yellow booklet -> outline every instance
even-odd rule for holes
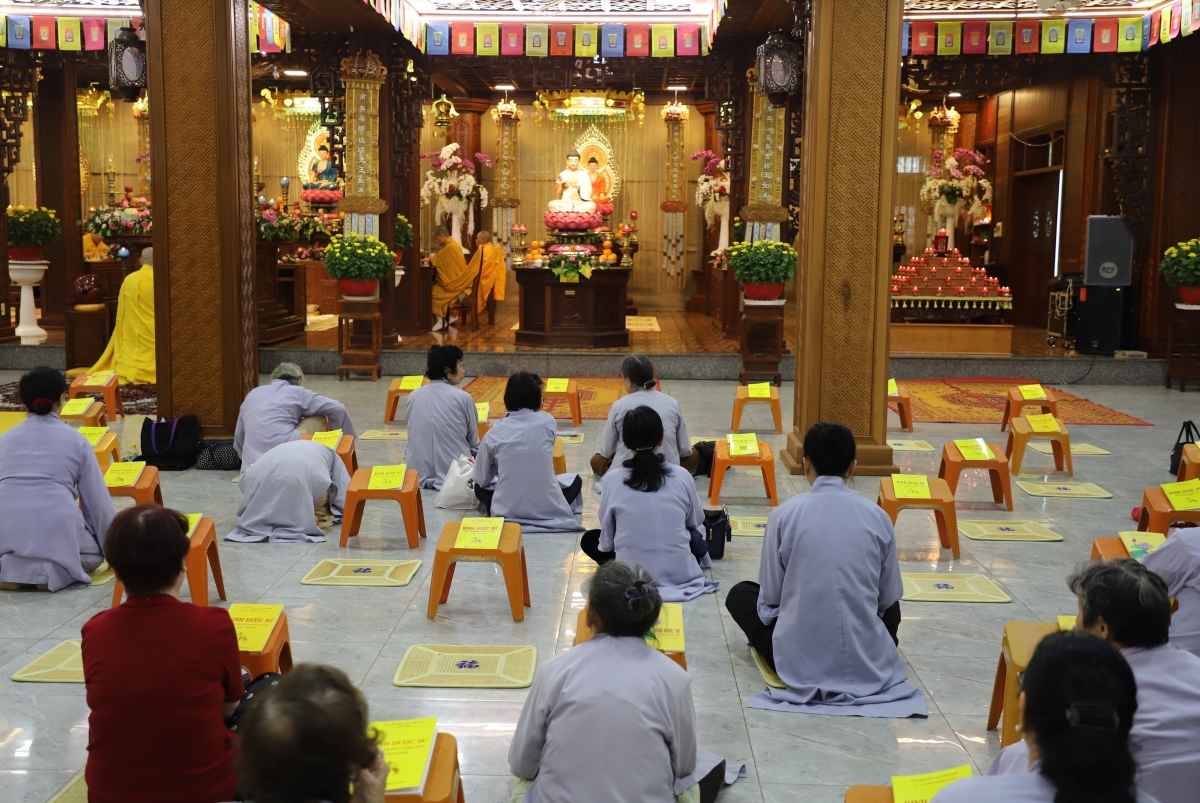
[[[61,410],[60,417],[69,416],[80,416],[87,412],[94,400],[89,397],[79,397],[68,401]]]
[[[115,372],[110,370],[108,371],[102,371],[87,375],[84,385],[89,386],[103,386],[108,384],[115,376]]]
[[[377,733],[379,747],[389,767],[389,774],[385,785],[387,792],[399,792],[419,795],[423,789],[431,760],[437,733],[437,718],[376,722],[370,723],[370,728]]]
[[[751,383],[747,384],[748,392],[748,398],[771,398],[771,383],[767,382]]]
[[[195,532],[201,519],[203,518],[203,514],[199,513],[190,513],[185,514],[188,524],[186,534],[189,539]]]
[[[1038,415],[1028,415],[1024,416],[1032,431],[1038,433],[1047,433],[1060,432],[1059,427],[1055,417],[1051,414],[1042,414]]]
[[[1072,630],[1076,627],[1077,615],[1060,615],[1056,617],[1060,631],[1067,631]]]
[[[236,631],[240,651],[255,653],[262,652],[283,610],[283,605],[234,603],[227,609]]]
[[[339,429],[330,431],[313,434],[312,441],[336,450],[340,442],[343,430]]]
[[[425,377],[421,375],[407,375],[402,377],[399,390],[414,390],[422,386],[424,381]]]
[[[730,456],[759,455],[759,448],[756,435],[752,433],[747,434],[731,434],[727,435],[727,440]]]
[[[952,769],[924,774],[892,777],[893,799],[896,803],[928,803],[938,791],[960,779],[972,777],[971,765],[963,765]]]
[[[472,549],[486,549],[490,550],[498,548],[504,522],[503,517],[468,517],[460,521],[458,534],[455,541],[455,548]]]
[[[568,379],[564,378],[551,378],[546,381],[545,388],[546,392],[559,393],[568,392]]]
[[[660,614],[652,629],[652,634],[646,637],[647,643],[659,650],[670,652],[685,652],[685,645],[682,603],[662,603]]]
[[[106,487],[129,487],[136,483],[146,466],[146,462],[118,462],[110,464],[104,476]]]
[[[1118,533],[1118,535],[1129,554],[1131,558],[1140,561],[1166,541],[1166,536],[1158,533],[1150,532],[1127,531]]]
[[[490,410],[490,403],[486,402],[475,404],[477,412],[477,421],[480,423],[484,423],[488,421]]]
[[[1041,384],[1031,384],[1029,385],[1019,385],[1018,389],[1023,399],[1028,400],[1043,400],[1047,399],[1045,391]]]
[[[378,465],[373,467],[368,486],[368,490],[387,490],[401,488],[405,479],[406,469],[406,463],[396,465]]]
[[[1200,509],[1200,477],[1184,482],[1164,483],[1161,487],[1175,511]]]
[[[79,433],[85,437],[92,446],[97,446],[101,440],[109,431],[107,427],[79,427]]]
[[[927,477],[920,475],[913,475],[893,474],[891,477],[895,494],[897,499],[930,499],[931,495]]]
[[[898,396],[898,388],[897,381],[893,378],[888,379],[887,393],[889,397]]]
[[[958,449],[963,458],[967,460],[989,460],[994,459],[994,455],[986,443],[982,438],[978,438],[971,440],[960,440],[956,439],[954,443]]]

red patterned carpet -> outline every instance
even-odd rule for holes
[[[1009,388],[1019,384],[1031,384],[1037,380],[1013,378],[963,378],[965,379],[904,380],[899,382],[910,394],[914,420],[918,422],[957,423],[993,423],[999,425],[1002,420]],[[1150,426],[1147,422],[1054,388],[1053,392],[1058,400],[1059,416],[1066,425],[1131,425]]]

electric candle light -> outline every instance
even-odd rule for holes
[[[894,283],[891,287],[891,291],[894,295],[895,294],[899,292],[899,286],[895,284]]]
[[[912,293],[913,295],[917,295],[921,289],[917,286],[913,286],[912,289]]]
[[[966,288],[961,286],[957,288],[958,295],[962,296],[965,295],[966,289]]]
[[[936,293],[937,297],[942,295],[942,286],[941,288],[940,286],[936,288]]]

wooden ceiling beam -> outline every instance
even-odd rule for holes
[[[260,4],[268,8],[299,30],[308,33],[345,33],[352,30],[357,33],[396,33],[389,22],[371,7],[358,0],[261,0]]]

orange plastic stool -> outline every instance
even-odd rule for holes
[[[481,442],[490,429],[490,421],[480,421],[477,425],[478,438]]]
[[[566,473],[567,469],[566,464],[564,448],[564,443],[561,437],[556,437],[552,453],[554,471],[556,475]]]
[[[386,423],[394,421],[398,413],[399,403],[412,392],[408,389],[400,389],[402,381],[401,377],[392,380],[387,391],[387,398],[385,406],[384,422]],[[422,380],[422,386],[428,385],[430,381],[427,377]]]
[[[203,607],[208,605],[209,597],[206,561],[210,567],[220,600],[227,600],[223,582],[223,577],[220,564],[214,520],[208,517],[202,517],[190,538],[190,546],[185,565],[186,577],[193,604]],[[124,591],[123,585],[118,577],[114,582],[113,607],[119,605]]]
[[[1200,446],[1194,443],[1184,444],[1181,456],[1177,478],[1177,481],[1182,482],[1197,478],[1200,478]]]
[[[575,427],[581,426],[582,420],[580,399],[582,394],[577,390],[577,384],[575,379],[568,379],[567,391],[553,392],[543,389],[543,398],[545,402],[555,398],[563,398],[567,400],[570,405],[572,420]]]
[[[59,417],[64,420],[75,420],[82,421],[84,426],[93,427],[105,427],[108,425],[105,405],[101,402],[94,400],[83,413],[75,415],[69,415],[60,413]]]
[[[1069,432],[1061,420],[1056,418],[1060,431],[1046,433],[1034,432],[1025,417],[1015,417],[1010,421],[1009,435],[1005,451],[1010,463],[1011,474],[1015,474],[1019,472],[1028,443],[1032,440],[1047,440],[1051,443],[1056,470],[1064,470],[1064,462],[1067,474],[1073,476],[1073,465],[1071,453]]]
[[[159,505],[163,504],[158,468],[147,464],[143,469],[138,479],[132,486],[116,487],[107,487],[111,497],[124,497],[134,499],[136,504],[145,504],[154,503]]]
[[[749,403],[769,403],[771,408],[777,433],[783,434],[782,415],[779,397],[779,388],[772,386],[770,390],[770,398],[749,398],[749,388],[744,385],[739,385],[736,390],[731,428],[731,432],[738,432],[741,418],[745,405]]]
[[[715,442],[715,448],[711,474],[709,494],[710,504],[717,505],[726,470],[733,466],[757,466],[761,468],[766,492],[773,507],[778,505],[775,474],[775,461],[769,444],[764,441],[759,441],[759,455],[750,455],[730,456],[728,440],[720,439]]]
[[[102,393],[106,409],[113,411],[114,416],[125,416],[118,380],[115,374],[104,385],[92,385],[86,384],[88,376],[82,375],[75,378],[70,385],[68,392],[69,400],[92,393]]]
[[[584,609],[580,611],[577,617],[577,622],[576,633],[573,645],[577,645],[590,640],[595,636],[588,622],[588,608],[586,603]],[[686,652],[658,650],[676,663],[687,672]]]
[[[1024,408],[1030,408],[1038,412],[1051,414],[1058,418],[1057,399],[1053,390],[1045,387],[1046,400],[1030,400],[1023,397],[1017,387],[1009,388],[1002,421],[1001,431],[1005,430],[1013,419],[1024,415]]]
[[[293,663],[286,613],[281,612],[280,616],[262,651],[257,653],[244,651],[239,652],[241,665],[248,670],[252,678],[267,672],[274,672],[285,674],[292,669]]]
[[[996,444],[986,444],[994,456],[991,460],[966,460],[956,445],[951,441],[944,445],[938,476],[946,481],[951,493],[956,493],[961,471],[973,469],[982,469],[989,472],[994,501],[998,503],[1003,501],[1009,511],[1013,511],[1013,499],[1007,458]]]
[[[844,803],[893,803],[894,796],[892,786],[855,785],[848,788],[845,793]]]
[[[399,503],[410,548],[416,548],[419,542],[418,537],[427,537],[422,501],[420,493],[418,472],[411,468],[406,469],[401,487],[397,489],[369,489],[372,468],[363,468],[356,471],[347,490],[340,541],[340,547],[346,548],[348,537],[358,535],[366,501],[370,499],[381,500],[393,500]]]
[[[102,473],[107,471],[108,467],[115,462],[120,462],[120,456],[119,441],[116,433],[109,432],[102,436],[98,443],[93,447],[94,453],[99,464],[100,469]]]
[[[1099,559],[1107,562],[1111,560],[1130,557],[1126,547],[1120,538],[1108,537],[1099,537],[1094,540],[1091,555],[1091,560]]]
[[[342,460],[348,473],[353,477],[359,467],[356,453],[355,440],[354,436],[343,434],[340,439],[337,447],[335,451]],[[301,436],[301,440],[312,440],[312,435],[305,434]]]
[[[424,788],[422,794],[404,794],[396,792],[385,793],[385,803],[465,803],[458,758],[457,744],[455,736],[440,731],[437,735]]]
[[[887,398],[888,403],[896,404],[897,411],[902,429],[913,432],[913,425],[911,405],[911,400],[908,391],[902,386],[898,386],[897,395],[889,395]]]
[[[987,722],[987,729],[992,730],[998,725],[1003,712],[1003,725],[1001,731],[1001,747],[1006,746],[1021,740],[1017,730],[1020,688],[1017,682],[1017,674],[1025,670],[1037,646],[1043,638],[1059,630],[1058,623],[1012,621],[1005,625],[1000,655]]]
[[[1137,529],[1144,532],[1148,531],[1167,535],[1171,525],[1176,522],[1190,522],[1200,525],[1200,510],[1176,511],[1160,487],[1152,487],[1145,489],[1140,517]]]
[[[427,617],[434,620],[439,605],[447,602],[457,561],[498,563],[502,569],[511,610],[514,621],[523,621],[524,615],[523,607],[531,607],[528,580],[528,574],[520,524],[509,522],[504,524],[498,547],[493,549],[459,548],[455,546],[459,528],[459,521],[446,522],[437,545],[432,572]]]
[[[946,481],[939,478],[927,478],[930,494],[930,499],[900,499],[896,497],[891,477],[881,478],[877,503],[889,516],[894,526],[901,509],[934,509],[941,547],[950,548],[955,559],[960,557],[960,549],[954,497]]]

